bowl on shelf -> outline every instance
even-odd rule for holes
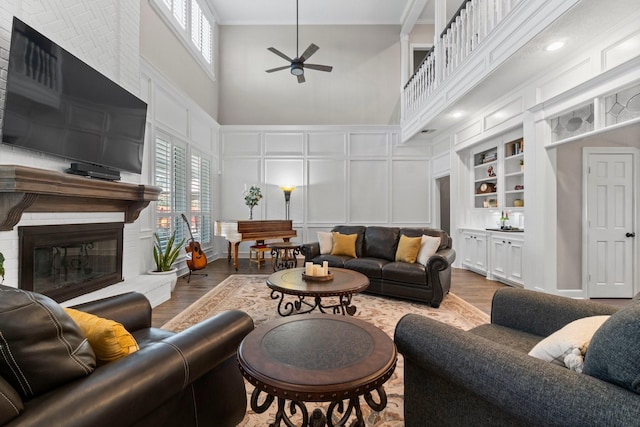
[[[516,207],[523,207],[524,205],[524,200],[522,199],[515,199],[513,202],[513,206]]]

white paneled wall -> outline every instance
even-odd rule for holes
[[[394,126],[221,126],[221,196],[218,202],[220,218],[248,220],[248,208],[244,205],[243,190],[253,185],[260,186],[264,198],[254,210],[254,219],[285,219],[285,201],[280,185],[292,185],[296,187],[291,196],[290,216],[298,233],[297,242],[316,241],[316,231],[331,229],[336,224],[351,224],[401,226],[432,226],[430,205],[432,186],[431,148],[419,143],[398,145],[398,128]],[[221,238],[218,246],[221,255],[227,250]],[[250,242],[241,245],[240,251],[246,255]]]

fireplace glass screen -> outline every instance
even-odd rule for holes
[[[34,291],[48,296],[59,302],[64,301],[118,282],[122,281],[122,241],[123,223],[105,223],[103,224],[84,224],[52,226],[19,227],[20,243],[20,288]]]

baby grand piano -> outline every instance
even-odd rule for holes
[[[240,243],[244,241],[250,241],[263,242],[269,239],[283,239],[286,243],[293,237],[297,237],[297,232],[292,229],[292,220],[219,220],[215,222],[215,235],[225,237],[228,242],[228,261],[231,260],[232,245],[233,247],[234,267],[237,272],[238,268],[238,248]]]

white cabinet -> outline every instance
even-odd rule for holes
[[[463,258],[462,265],[466,268],[481,274],[486,275],[487,273],[487,234],[483,232],[477,231],[464,230],[462,233],[463,237]]]
[[[487,277],[492,280],[497,280],[509,284],[524,286],[523,269],[523,256],[524,238],[510,233],[502,233],[498,232],[492,234],[490,238],[490,266]]]

